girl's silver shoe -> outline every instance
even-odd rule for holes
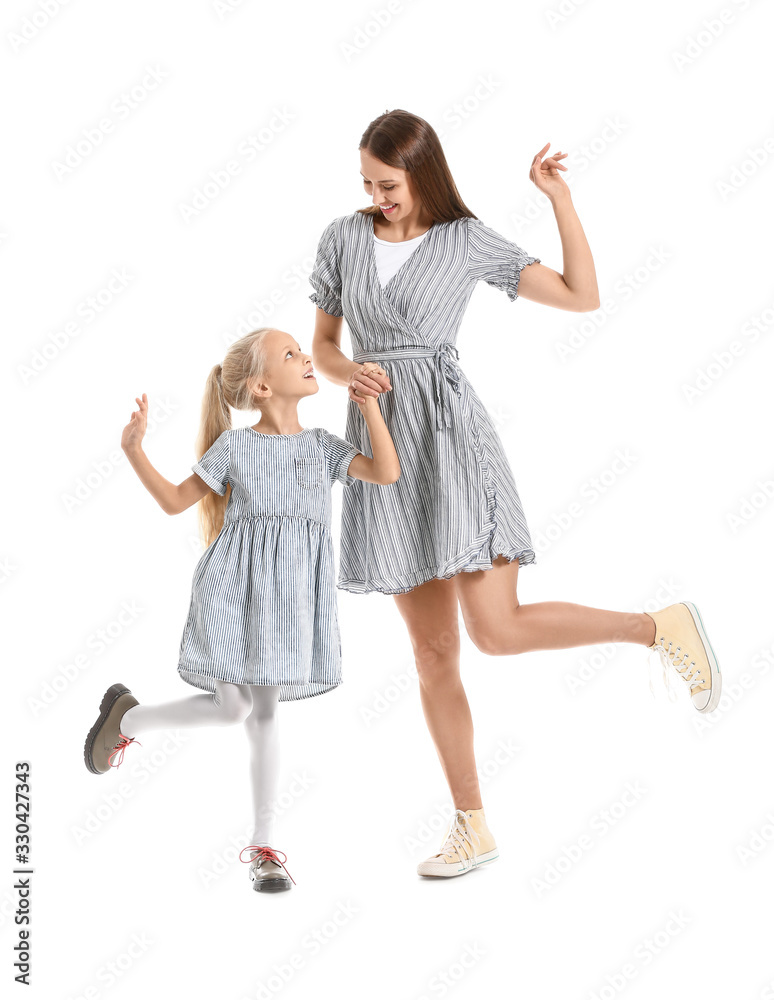
[[[285,868],[284,861],[288,860],[284,852],[274,850],[267,845],[251,845],[242,849],[239,860],[250,864],[250,875],[253,889],[259,891],[279,891],[291,888],[291,883],[296,884]],[[241,857],[245,851],[249,851],[252,855],[246,859]],[[277,855],[282,855],[283,860]]]

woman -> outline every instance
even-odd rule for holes
[[[479,221],[460,199],[435,130],[421,118],[397,109],[372,121],[360,141],[361,176],[372,206],[332,220],[321,237],[311,281],[317,311],[312,353],[315,367],[334,383],[348,386],[349,402],[345,437],[367,455],[370,442],[355,396],[376,395],[399,458],[402,476],[389,486],[357,482],[343,494],[339,587],[352,592],[392,594],[409,631],[416,662],[424,713],[457,810],[442,850],[418,866],[419,875],[454,877],[498,858],[497,846],[485,820],[474,757],[472,720],[459,669],[458,604],[470,639],[484,653],[499,655],[612,642],[637,643],[659,652],[665,669],[681,675],[699,712],[712,711],[720,697],[720,672],[696,607],[686,601],[650,614],[608,611],[565,602],[519,603],[516,592],[519,566],[537,561],[512,473],[496,428],[457,362],[455,340],[467,302],[479,279],[506,292],[512,302],[518,295],[560,309],[582,312],[599,308],[599,295],[591,253],[561,173],[563,152],[543,160],[548,144],[533,159],[529,177],[552,203],[563,247],[564,272],[554,271]],[[340,350],[342,317],[346,317],[354,348],[351,361]]]

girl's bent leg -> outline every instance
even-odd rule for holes
[[[250,763],[254,818],[253,838],[250,844],[271,846],[274,835],[274,812],[277,796],[279,776],[279,741],[278,718],[279,686],[265,686],[251,685],[253,709],[245,721],[245,728],[250,748]]]
[[[215,680],[215,694],[203,693],[186,698],[156,705],[140,704],[132,707],[122,717],[120,727],[122,735],[131,738],[147,731],[158,729],[230,725],[244,721],[251,712],[253,705],[250,685],[236,684]]]
[[[655,639],[655,621],[646,613],[610,611],[567,602],[552,601],[521,605],[516,595],[518,560],[509,563],[502,555],[494,560],[492,569],[458,574],[455,578],[460,605],[468,634],[479,650],[490,655],[511,655],[533,650],[551,650],[610,642],[626,642],[649,646]]]

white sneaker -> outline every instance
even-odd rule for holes
[[[483,808],[464,811],[457,809],[451,821],[450,827],[444,844],[439,852],[418,865],[417,871],[420,876],[441,877],[453,877],[494,861],[500,856],[494,839],[487,826]]]

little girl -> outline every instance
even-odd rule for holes
[[[398,458],[375,395],[358,399],[368,429],[373,459],[322,427],[299,428],[297,401],[318,391],[310,358],[286,332],[263,327],[236,341],[209,374],[203,403],[194,474],[177,486],[162,477],[142,450],[148,405],[145,393],[123,432],[121,446],[144,485],[166,513],[180,513],[200,500],[200,523],[206,548],[194,571],[190,608],[181,643],[178,672],[186,682],[209,693],[157,705],[142,705],[122,683],[108,687],[83,749],[87,768],[98,775],[120,765],[126,748],[143,732],[168,728],[245,723],[251,754],[251,776],[255,821],[252,844],[246,847],[252,884],[255,890],[289,889],[292,879],[273,844],[273,809],[279,775],[276,703],[321,695],[341,684],[341,654],[331,533],[331,484],[337,480],[347,487],[357,479],[376,484],[394,483],[401,473]],[[232,429],[230,409],[262,412],[259,425]],[[385,374],[378,364],[367,363],[368,371]]]

